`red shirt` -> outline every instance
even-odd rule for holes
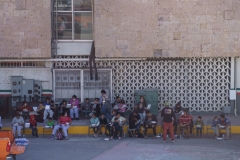
[[[67,116],[61,116],[59,120],[59,123],[62,124],[66,124],[67,122],[70,123],[72,122],[71,118]]]
[[[21,108],[20,106],[20,110],[23,111],[23,109],[28,109],[26,110],[31,111],[32,110],[30,106],[24,106],[24,104]]]
[[[33,114],[32,116],[31,114],[30,119],[30,123],[32,126],[36,126],[37,123]]]
[[[191,124],[191,121],[192,117],[188,115],[184,116],[183,114],[181,117],[180,115],[179,122],[181,124]]]

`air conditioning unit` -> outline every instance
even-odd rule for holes
[[[11,84],[12,96],[20,96],[21,95],[22,81],[23,77],[21,76],[11,76]]]

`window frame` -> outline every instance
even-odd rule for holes
[[[93,11],[74,11],[74,0],[71,0],[71,10],[61,11],[55,10],[54,2],[58,2],[58,0],[53,0],[52,13],[53,32],[56,32],[53,34],[52,32],[53,38],[53,39],[57,41],[58,42],[93,42],[94,40],[94,3],[93,5],[94,1],[95,0],[91,0],[92,10]],[[74,13],[91,13],[92,17],[92,40],[87,40],[75,39],[75,19],[74,21],[75,16]],[[58,33],[56,29],[55,31],[55,24],[59,23],[57,21],[58,12],[59,13],[71,13],[72,17],[72,34],[71,39],[58,39]],[[54,16],[56,20],[54,23]]]

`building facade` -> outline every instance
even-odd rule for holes
[[[180,100],[183,107],[188,107],[193,111],[221,111],[223,106],[230,106],[232,110],[240,105],[240,96],[236,93],[240,86],[240,32],[240,2],[236,0],[190,0],[186,1],[168,0],[53,0],[11,0],[3,0],[3,5],[0,6],[0,12],[2,16],[0,28],[0,59],[0,71],[1,75],[0,92],[2,98],[12,97],[11,82],[11,76],[21,76],[25,79],[33,79],[42,81],[42,96],[53,96],[54,101],[59,102],[63,99],[69,99],[73,94],[82,99],[100,97],[100,89],[105,89],[113,100],[117,95],[126,100],[129,110],[133,109],[135,101],[134,96],[134,91],[149,88],[155,88],[159,89],[158,102],[158,109],[161,110],[167,100],[173,106]],[[92,56],[97,69],[97,75],[94,67],[90,72],[90,61],[93,41],[95,48],[95,55]],[[232,100],[234,96],[230,98],[230,92],[235,94],[236,101]],[[240,107],[236,112],[240,112]]]

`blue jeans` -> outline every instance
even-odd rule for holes
[[[101,111],[105,116],[105,117],[111,121],[111,117],[112,118],[109,112],[109,110],[108,112],[106,108],[103,104],[101,110]]]
[[[33,136],[37,136],[38,138],[38,131],[37,127],[32,127],[32,134]]]

